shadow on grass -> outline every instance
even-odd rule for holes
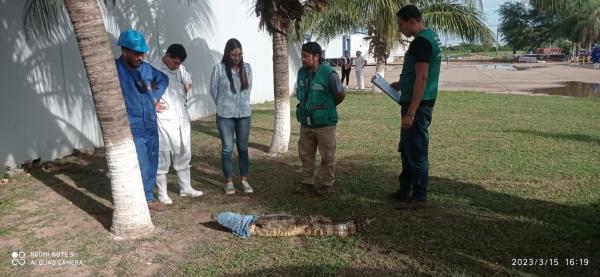
[[[393,209],[397,202],[386,199],[386,195],[397,187],[396,168],[388,163],[398,154],[370,155],[340,155],[337,162],[335,195],[327,198],[294,195],[293,191],[301,176],[300,162],[293,152],[277,158],[257,157],[251,159],[252,184],[255,189],[254,196],[234,198],[208,194],[203,200],[219,208],[238,201],[245,212],[272,213],[283,213],[295,215],[323,215],[339,221],[360,217],[375,217],[375,223],[353,238],[356,244],[339,253],[326,245],[320,251],[353,259],[350,264],[314,266],[312,260],[303,260],[291,267],[276,267],[248,272],[243,275],[262,276],[266,275],[289,276],[343,275],[348,276],[423,275],[436,275],[506,275],[537,274],[547,276],[598,276],[600,266],[596,261],[600,247],[600,222],[596,219],[600,211],[600,203],[573,205],[530,198],[519,194],[519,183],[511,184],[508,188],[504,182],[502,189],[508,193],[497,191],[493,187],[434,176],[430,178],[430,200],[426,209],[412,211],[400,211]],[[108,229],[110,222],[110,208],[77,188],[81,188],[108,200],[110,189],[106,175],[94,169],[100,164],[66,164],[50,173],[37,169],[30,171],[33,176],[92,216]],[[217,149],[208,148],[193,156],[192,178],[196,182],[214,184],[212,190],[220,192],[220,158]],[[513,259],[559,259],[559,266],[512,266]],[[586,258],[592,261],[589,266],[566,266],[566,258]],[[70,185],[61,180],[57,175],[65,175],[74,180],[76,187]],[[207,228],[225,231],[213,222],[200,224]],[[333,238],[324,242],[334,246],[343,243],[341,239]],[[396,271],[380,270],[380,263],[385,263]],[[353,267],[362,263],[368,264],[371,268]],[[281,253],[274,251],[267,255],[276,256]],[[367,249],[377,249],[375,254]]]
[[[220,140],[220,137],[217,130],[215,121],[192,121],[191,126],[192,131],[198,131],[207,135],[211,136]],[[269,149],[269,145],[260,144],[250,141],[248,146],[255,149],[266,153]],[[263,128],[257,127],[252,127],[250,137],[254,131]]]
[[[35,168],[28,171],[31,175],[45,185],[66,199],[98,221],[109,232],[112,221],[112,207],[107,206],[93,197],[84,193],[80,189],[86,190],[97,197],[110,200],[110,188],[109,181],[106,175],[94,170],[95,168],[91,166],[86,166],[79,164],[71,163],[67,163],[61,165],[56,171],[46,172],[39,168]],[[71,186],[56,176],[65,175],[75,182],[75,187]]]
[[[204,222],[199,224],[207,228],[218,231],[229,233],[232,231],[220,225],[217,221],[213,220],[212,221]]]
[[[368,163],[380,157],[356,155],[339,159],[336,174],[336,194],[328,198],[292,195],[294,181],[300,178],[300,165],[291,156],[280,159],[264,159],[255,162],[257,167],[271,169],[255,177],[256,191],[262,191],[257,202],[263,212],[281,212],[297,215],[322,215],[338,220],[360,217],[374,217],[377,221],[363,233],[358,235],[363,241],[394,253],[411,257],[419,263],[423,274],[429,268],[442,269],[442,275],[463,272],[476,275],[518,274],[527,273],[561,276],[574,274],[592,276],[600,271],[600,266],[596,262],[586,267],[566,267],[566,258],[577,257],[595,260],[600,246],[600,222],[596,219],[600,211],[600,205],[571,205],[524,197],[519,195],[518,184],[514,184],[513,193],[505,193],[491,190],[481,185],[438,177],[430,177],[430,200],[426,209],[411,211],[398,211],[393,208],[398,204],[392,200],[386,199],[386,195],[396,189],[397,176],[381,174],[381,168]],[[559,258],[559,266],[516,267],[511,264],[515,258]],[[286,275],[288,268],[276,269],[274,275]],[[334,274],[341,274],[350,268],[334,269]],[[255,274],[269,273],[268,269]],[[303,268],[313,273],[312,268]]]
[[[506,132],[513,133],[518,133],[526,135],[531,135],[554,139],[571,141],[575,141],[595,144],[600,145],[600,138],[591,135],[585,134],[558,133],[533,130],[512,129],[514,130],[506,130]]]

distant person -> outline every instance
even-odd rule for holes
[[[144,55],[149,49],[142,34],[130,28],[120,34],[117,45],[121,47],[121,56],[115,60],[116,64],[120,85],[128,116],[131,131],[135,145],[148,208],[155,211],[161,211],[165,209],[164,205],[158,201],[154,201],[153,190],[156,184],[158,161],[159,143],[157,121],[156,106],[169,84],[169,80],[166,75],[149,64],[143,61]]]
[[[300,185],[296,188],[296,192],[304,194],[314,191],[315,157],[318,148],[321,158],[321,186],[316,193],[322,196],[326,196],[334,193],[334,185],[336,137],[336,125],[338,121],[338,115],[336,106],[342,102],[345,96],[344,88],[335,70],[328,65],[322,62],[322,50],[319,44],[315,42],[309,42],[302,45],[301,54],[302,68],[298,70],[296,89],[296,96],[299,102],[297,106],[296,117],[300,124],[300,137],[298,143],[299,156],[302,163],[302,180]]]
[[[349,87],[348,86],[349,78],[351,70],[352,64],[352,60],[350,56],[350,52],[346,50],[345,52],[344,50],[344,56],[340,59],[342,59],[341,70],[342,74],[341,83],[343,84],[345,80],[345,88]]]
[[[222,145],[221,158],[221,165],[225,179],[224,194],[235,194],[235,189],[232,176],[232,157],[234,138],[238,154],[238,162],[241,178],[241,185],[244,193],[253,193],[253,189],[248,182],[249,166],[248,146],[251,123],[251,116],[250,97],[252,86],[252,70],[250,64],[244,62],[242,46],[238,39],[232,38],[226,42],[221,62],[214,66],[210,82],[210,92],[216,106],[216,123]]]
[[[192,86],[191,76],[182,64],[187,59],[187,53],[184,47],[180,44],[173,44],[168,47],[164,56],[153,63],[153,66],[160,70],[168,76],[169,80],[169,85],[159,102],[157,112],[159,132],[159,159],[157,175],[158,200],[165,204],[173,204],[167,193],[167,174],[172,163],[177,176],[179,187],[179,194],[183,197],[198,197],[204,194],[202,191],[195,190],[191,185],[190,167],[191,155],[190,119],[187,110],[187,96]]]
[[[401,127],[399,149],[401,153],[402,167],[402,172],[399,178],[399,189],[391,195],[401,201],[397,209],[410,209],[421,208],[425,206],[427,198],[429,159],[429,135],[428,128],[431,123],[433,110],[438,92],[438,85],[441,63],[441,43],[437,34],[424,26],[421,15],[421,11],[413,5],[406,5],[397,12],[396,17],[399,30],[407,37],[414,37],[407,50],[399,82],[391,84],[401,91],[400,103],[402,120]]]
[[[367,63],[366,59],[362,56],[362,52],[360,51],[356,51],[355,65],[357,84],[356,89],[363,90],[364,88],[364,75],[363,70]]]
[[[591,58],[594,65],[595,70],[596,69],[600,68],[600,47],[598,46],[597,46],[592,50],[591,54]]]

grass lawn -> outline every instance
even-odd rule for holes
[[[473,52],[460,52],[456,51],[458,52],[448,52],[447,54],[450,59],[460,58],[465,59],[470,59],[475,58],[480,59],[483,57],[494,59],[505,59],[507,60],[514,59],[514,55],[513,55],[512,51],[503,51],[495,52],[497,51]],[[443,57],[445,58],[446,53],[443,53]],[[521,54],[523,53],[518,53]]]
[[[329,199],[297,196],[292,193],[301,175],[300,161],[297,156],[298,124],[292,116],[292,135],[289,152],[279,157],[266,156],[273,123],[272,102],[254,106],[251,139],[251,181],[256,193],[251,196],[224,196],[221,188],[220,145],[213,117],[192,122],[193,157],[192,164],[193,185],[207,194],[201,199],[184,199],[177,196],[177,185],[169,187],[174,204],[167,212],[153,214],[153,222],[159,229],[153,236],[135,241],[113,241],[108,236],[111,214],[110,192],[101,155],[84,155],[68,158],[45,170],[35,169],[0,188],[0,249],[6,249],[0,262],[0,273],[7,276],[48,274],[52,275],[75,274],[106,276],[118,275],[199,276],[227,275],[280,276],[493,276],[600,276],[600,100],[475,93],[442,92],[435,107],[430,134],[430,174],[429,207],[416,211],[397,211],[386,195],[396,189],[401,164],[397,147],[399,132],[399,107],[383,95],[350,93],[339,109],[340,117],[337,132],[336,194]],[[297,215],[318,214],[341,220],[356,217],[376,217],[376,222],[362,233],[345,239],[331,237],[236,238],[210,223],[210,214],[226,210],[247,213],[265,213],[282,212]],[[10,256],[11,251],[69,251],[84,266],[12,266]],[[536,266],[513,265],[514,259],[535,259]],[[587,259],[587,265],[568,265],[566,259]]]

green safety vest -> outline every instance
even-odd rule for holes
[[[320,64],[312,81],[309,84],[309,72],[307,68],[303,67],[298,71],[298,77],[296,87],[296,96],[299,101],[296,111],[296,117],[302,127],[309,128],[318,128],[336,125],[338,118],[335,101],[330,87],[329,78],[331,73],[336,71],[326,64]]]
[[[441,55],[441,43],[437,34],[429,29],[425,29],[417,35],[426,39],[432,45],[432,55],[428,70],[428,77],[423,97],[422,97],[421,101],[430,100],[435,100],[438,93],[438,85],[441,63],[442,58]],[[413,88],[416,76],[415,65],[416,64],[414,56],[407,52],[405,56],[399,83],[401,92],[400,103],[407,103],[411,102],[413,92]]]

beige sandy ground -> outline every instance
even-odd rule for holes
[[[600,82],[600,69],[593,69],[591,65],[580,65],[572,66],[567,63],[506,64],[482,63],[443,63],[440,79],[440,90],[455,91],[459,90],[516,93],[522,94],[537,88],[560,87],[562,82],[573,81],[596,83]],[[402,65],[387,65],[384,77],[390,82],[397,81]],[[375,66],[368,66],[365,70],[365,82],[366,90],[370,90],[372,86],[369,80],[375,71]],[[354,69],[350,75],[349,88],[353,88],[357,85]],[[508,64],[523,68],[526,70],[506,70]]]

